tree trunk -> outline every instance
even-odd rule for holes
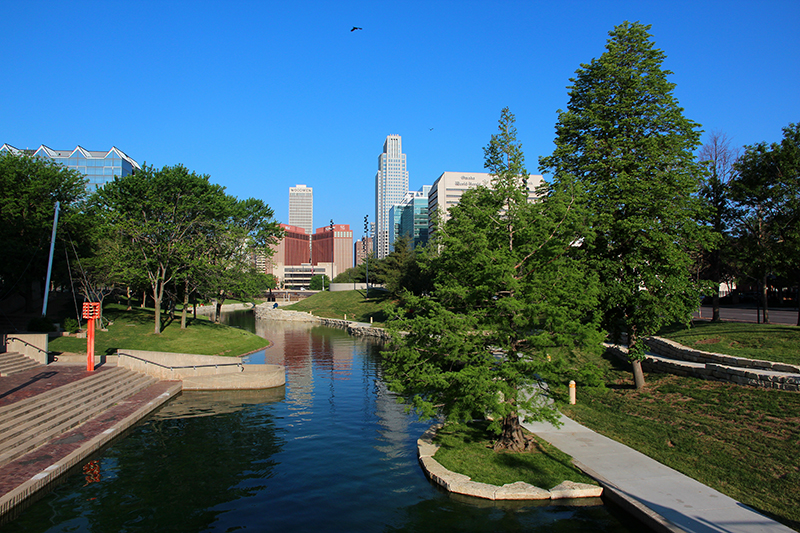
[[[641,390],[644,388],[645,382],[644,376],[641,364],[641,359],[635,356],[632,356],[631,360],[635,386],[637,390]],[[641,342],[636,333],[635,327],[630,330],[628,340],[629,355],[635,353],[634,351],[637,347],[637,343]]]
[[[189,284],[188,279],[185,281],[184,292],[183,305],[181,319],[181,328],[182,330],[186,329],[187,325],[187,317],[189,298]]]
[[[768,288],[766,275],[762,283],[761,293],[761,297],[763,302],[763,323],[767,324],[769,323],[768,304]]]
[[[495,443],[492,449],[496,452],[502,451],[521,452],[530,450],[535,444],[535,440],[526,438],[519,420],[519,415],[515,412],[503,418],[501,435]]]
[[[632,360],[633,373],[635,386],[637,390],[641,390],[644,388],[645,382],[642,368],[641,361],[637,359]]]

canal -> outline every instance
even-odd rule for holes
[[[253,330],[275,344],[251,357],[254,361],[286,365],[287,385],[276,390],[249,392],[184,393],[132,430],[127,435],[72,472],[60,485],[0,528],[5,532],[64,532],[203,531],[360,532],[523,531],[571,532],[582,531],[615,532],[642,531],[642,526],[617,509],[596,499],[550,502],[493,502],[447,494],[424,477],[416,459],[416,439],[429,426],[407,414],[381,380],[379,346],[339,330],[308,325],[257,321],[248,312],[226,315],[226,321]]]

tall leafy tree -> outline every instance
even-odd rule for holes
[[[677,321],[688,322],[698,306],[701,286],[690,277],[691,253],[704,238],[698,221],[702,214],[698,193],[703,171],[692,154],[699,143],[698,125],[685,117],[673,94],[675,85],[666,79],[671,72],[661,68],[666,55],[652,44],[648,25],[626,22],[611,30],[604,54],[577,69],[570,88],[567,111],[559,111],[553,155],[540,159],[541,169],[553,174],[556,183],[581,185],[583,189],[582,205],[588,210],[593,237],[581,243],[587,263],[602,279],[601,307],[605,327],[610,331],[627,333],[636,386],[645,384],[640,364],[645,352],[641,337],[656,333],[663,325]]]
[[[731,217],[731,201],[730,184],[736,173],[734,166],[739,156],[739,150],[733,147],[725,133],[712,132],[707,141],[701,147],[698,153],[698,158],[708,171],[699,191],[710,207],[708,211],[708,223],[712,229],[716,238],[715,247],[707,252],[708,268],[708,278],[717,288],[724,278],[729,278],[726,256],[729,247],[725,246]],[[720,307],[719,290],[714,290],[712,299],[712,321],[716,322],[720,321]]]
[[[146,274],[155,308],[154,332],[159,335],[162,326],[161,308],[167,286],[186,265],[199,248],[207,246],[207,235],[213,232],[219,207],[224,206],[226,196],[223,187],[209,183],[209,176],[198,175],[179,165],[158,170],[146,165],[138,173],[116,178],[98,191],[97,200],[103,216],[116,236],[130,247],[130,253],[123,254],[121,258],[135,262]]]
[[[37,281],[44,288],[56,201],[60,203],[61,211],[58,227],[62,230],[72,228],[77,235],[80,229],[74,222],[74,215],[79,212],[78,205],[85,196],[85,177],[77,171],[68,169],[48,159],[24,155],[0,154],[0,256],[0,300],[16,293],[24,295],[27,310],[33,310],[33,301],[40,295],[34,295],[32,288]],[[57,236],[61,240],[64,234],[60,231]]]
[[[383,367],[392,389],[402,395],[423,418],[439,415],[461,420],[489,416],[499,437],[494,448],[519,450],[527,447],[519,419],[556,419],[556,411],[532,391],[538,375],[548,367],[547,353],[556,346],[599,346],[600,337],[593,322],[597,278],[573,257],[573,244],[582,237],[582,219],[567,188],[540,191],[546,196],[540,201],[529,203],[523,154],[516,136],[513,113],[504,108],[498,130],[485,150],[486,167],[494,175],[490,186],[468,191],[450,211],[451,217],[440,230],[432,249],[440,250],[429,270],[435,275],[432,293],[420,297],[404,291],[400,305],[391,311],[393,340],[386,353]]]
[[[736,164],[737,175],[731,184],[731,194],[734,201],[735,225],[733,229],[740,243],[746,274],[758,281],[765,322],[769,323],[767,291],[768,293],[768,276],[797,270],[797,258],[800,251],[800,227],[800,149],[800,123],[791,124],[783,129],[784,137],[781,143],[768,144],[764,142],[746,146],[745,151]]]

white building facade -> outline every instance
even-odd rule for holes
[[[296,226],[305,229],[307,234],[311,235],[313,231],[313,188],[298,184],[294,187],[289,187],[289,225]]]
[[[460,201],[461,196],[468,190],[480,186],[491,187],[492,174],[488,173],[444,172],[433,184],[428,195],[429,236],[433,235],[439,223],[443,224],[449,217],[449,209]],[[539,175],[529,175],[527,182],[529,193],[529,201],[537,198],[536,189],[543,183],[543,177]]]
[[[394,222],[390,221],[389,212],[392,206],[401,203],[408,190],[409,179],[406,162],[406,155],[402,153],[402,143],[400,135],[388,135],[384,144],[383,152],[379,157],[379,168],[376,175],[375,228],[373,241],[375,258],[382,259],[390,253],[390,226]]]

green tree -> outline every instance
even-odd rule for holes
[[[533,391],[538,375],[547,370],[549,351],[558,346],[599,347],[601,338],[593,322],[597,279],[574,258],[572,243],[581,238],[582,218],[574,207],[568,188],[540,191],[546,195],[540,202],[529,202],[523,154],[516,138],[513,113],[503,109],[499,130],[485,150],[486,166],[493,175],[491,188],[479,187],[464,194],[459,204],[450,209],[451,217],[440,230],[434,248],[441,251],[433,260],[434,288],[430,295],[418,296],[403,291],[400,304],[390,311],[392,342],[384,355],[384,369],[391,389],[404,396],[422,418],[441,415],[460,420],[489,416],[493,421],[491,428],[500,435],[494,448],[520,450],[528,447],[519,418],[556,420],[557,412]]]
[[[0,155],[0,254],[0,300],[17,293],[23,294],[27,311],[33,310],[33,303],[40,295],[33,293],[33,286],[37,283],[45,290],[50,289],[44,286],[49,254],[49,248],[56,202],[60,203],[59,231],[57,237],[61,244],[58,249],[63,249],[63,230],[71,230],[78,235],[80,228],[75,222],[75,215],[80,212],[80,202],[85,196],[85,178],[79,172],[65,168],[49,159],[4,153]],[[65,256],[61,253],[56,255],[56,262]]]
[[[700,194],[710,207],[707,222],[712,230],[716,239],[715,246],[704,254],[708,264],[707,277],[714,285],[717,290],[721,281],[726,279],[730,280],[729,255],[728,228],[731,215],[730,184],[736,173],[734,167],[740,152],[732,146],[725,133],[711,132],[707,142],[702,145],[698,153],[699,160],[708,170],[700,190]],[[719,291],[714,289],[712,299],[712,321],[716,322],[720,321],[720,306]]]
[[[209,245],[205,237],[216,230],[213,220],[220,214],[214,210],[224,203],[225,196],[223,187],[209,183],[209,176],[201,176],[180,165],[157,170],[148,165],[134,174],[116,178],[98,191],[97,200],[110,231],[130,248],[119,259],[131,261],[146,274],[155,309],[154,332],[159,335],[162,326],[161,308],[166,289],[177,273],[184,269],[196,250]]]
[[[769,322],[767,291],[768,287],[768,277],[772,274],[789,273],[797,270],[797,258],[800,253],[800,172],[800,123],[791,124],[783,129],[784,137],[781,143],[768,144],[763,142],[745,147],[745,151],[736,164],[737,176],[731,183],[731,195],[734,201],[735,225],[733,230],[740,243],[744,273],[758,282],[765,324]]]
[[[698,125],[685,117],[673,94],[675,85],[666,79],[672,72],[661,69],[666,54],[654,47],[646,25],[625,22],[611,30],[604,55],[580,67],[572,80],[567,111],[559,111],[553,155],[540,159],[540,168],[553,174],[556,183],[582,185],[583,191],[581,202],[588,212],[593,235],[581,243],[587,263],[602,279],[601,309],[605,327],[615,333],[627,333],[637,389],[645,384],[640,364],[644,354],[643,337],[654,334],[665,324],[689,321],[699,302],[702,284],[691,279],[692,253],[705,239],[699,220],[703,216],[698,194],[703,170],[694,158],[693,151],[699,143]]]

